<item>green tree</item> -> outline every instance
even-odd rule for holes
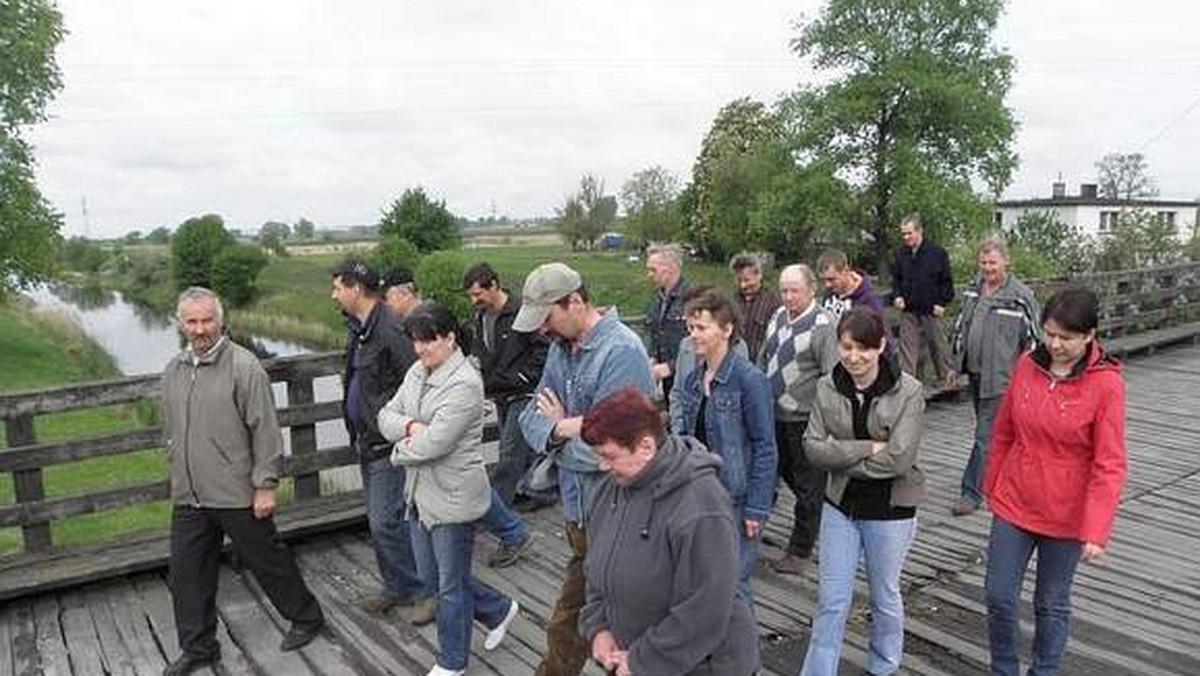
[[[555,226],[565,242],[570,246],[573,251],[578,249],[579,245],[584,239],[584,232],[587,228],[587,212],[578,195],[568,195],[564,200],[564,205],[556,210],[557,214]]]
[[[456,218],[446,207],[445,201],[434,201],[427,196],[421,187],[409,189],[385,211],[379,225],[379,236],[395,236],[410,241],[423,253],[444,249],[459,247],[460,239]]]
[[[163,225],[151,231],[146,235],[145,240],[147,243],[154,244],[166,244],[170,242],[171,236],[171,230]]]
[[[62,218],[42,196],[35,182],[33,148],[22,136],[24,128],[45,120],[45,109],[62,85],[54,51],[63,38],[62,16],[49,0],[6,0],[0,3],[0,298],[14,285],[20,288],[49,278],[53,272],[59,244]]]
[[[440,251],[422,257],[414,274],[423,298],[437,301],[449,308],[460,321],[466,321],[471,315],[471,305],[466,295],[462,290],[462,277],[466,267],[466,260],[459,251]]]
[[[1119,212],[1116,222],[1102,238],[1095,261],[1095,268],[1099,271],[1123,270],[1163,264],[1175,261],[1184,253],[1184,248],[1179,242],[1174,226],[1155,214],[1143,209],[1130,209]]]
[[[581,179],[578,200],[584,211],[585,216],[581,224],[579,235],[580,240],[589,250],[594,248],[595,243],[616,219],[618,204],[615,197],[605,194],[604,181],[592,174],[585,174]]]
[[[1096,163],[1098,191],[1101,196],[1111,199],[1132,199],[1155,196],[1157,192],[1152,178],[1148,173],[1148,165],[1142,153],[1109,153]]]
[[[978,179],[996,196],[1010,182],[1017,158],[1010,148],[1017,122],[1004,101],[1011,84],[1014,60],[995,45],[992,39],[1004,0],[830,0],[817,19],[802,24],[792,47],[825,77],[826,84],[802,88],[790,96],[783,108],[800,156],[824,158],[854,185],[868,211],[875,259],[885,261],[898,237],[895,226],[903,212],[918,210],[934,232],[955,233],[956,225],[988,220],[984,202],[971,191],[971,182]],[[936,186],[937,203],[926,205],[929,186]]]
[[[308,241],[312,240],[315,234],[315,227],[314,223],[306,218],[301,217],[296,223],[293,228],[294,236],[299,240],[304,241]]]
[[[284,241],[289,238],[291,231],[288,225],[285,223],[274,221],[267,221],[260,229],[259,240],[264,250],[278,256],[285,257],[289,255]]]
[[[668,242],[678,240],[681,229],[681,221],[677,199],[680,192],[680,181],[676,176],[661,166],[654,166],[635,173],[622,187],[620,194],[622,204],[625,210],[628,233],[640,247],[650,242]]]
[[[1022,214],[1013,229],[1005,235],[1010,247],[1021,252],[1022,256],[1030,258],[1042,258],[1048,273],[1042,276],[1054,276],[1084,273],[1091,265],[1094,254],[1089,239],[1077,229],[1062,222],[1053,211],[1030,211]]]
[[[395,267],[404,267],[410,270],[414,270],[420,261],[421,256],[416,246],[407,240],[393,235],[389,235],[384,237],[379,241],[370,257],[369,264],[381,274]]]
[[[189,219],[180,225],[171,241],[173,275],[178,289],[199,285],[211,288],[213,284],[213,266],[217,256],[227,248],[234,245],[234,239],[225,229],[223,219],[215,213]]]
[[[212,288],[231,306],[243,306],[253,299],[256,293],[256,280],[269,261],[260,248],[246,245],[232,245],[223,249],[213,260],[211,275]]]
[[[101,246],[83,237],[72,237],[63,243],[60,250],[60,258],[64,266],[68,269],[84,273],[93,274],[98,273],[108,260],[109,254]]]

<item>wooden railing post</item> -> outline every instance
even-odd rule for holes
[[[36,468],[13,471],[13,478],[15,499],[16,503],[38,502],[45,498],[42,469]],[[33,445],[36,441],[33,414],[23,414],[6,419],[6,437],[8,448]],[[25,552],[41,552],[51,548],[52,541],[49,523],[21,526]]]
[[[317,442],[315,424],[290,425],[289,430],[292,455],[317,453]],[[313,377],[296,377],[287,381],[289,406],[313,403],[315,399]],[[295,476],[295,494],[298,501],[319,497],[321,492],[319,471]]]

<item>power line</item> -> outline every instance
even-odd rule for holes
[[[1200,96],[1199,94],[1183,112],[1165,124],[1162,128],[1139,147],[1136,152],[1141,152],[1164,136],[1170,130],[1176,125],[1181,122],[1194,110],[1200,105]]]

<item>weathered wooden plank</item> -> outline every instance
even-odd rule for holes
[[[72,590],[60,596],[61,616],[61,625],[76,674],[104,674],[104,667],[101,657],[102,653],[96,628],[83,595],[76,590]]]
[[[161,481],[120,488],[104,490],[69,498],[16,504],[10,507],[0,508],[0,527],[19,525],[26,527],[30,524],[42,524],[75,516],[164,500],[169,497],[169,484],[165,481]]]
[[[241,577],[226,567],[221,567],[218,596],[218,611],[223,621],[229,629],[235,643],[242,647],[247,658],[255,668],[266,674],[293,674],[300,675],[316,673],[302,657],[294,652],[280,652],[279,645],[287,628],[279,628],[260,605],[258,600],[245,585]],[[328,648],[327,639],[320,637],[314,640]]]
[[[168,662],[177,658],[180,654],[172,604],[169,590],[160,575],[141,575],[131,582],[137,597],[135,602],[141,609],[145,616],[149,628],[161,648],[164,660]],[[252,673],[241,654],[239,650],[231,650],[222,646],[222,665],[229,673],[246,674]],[[204,676],[212,676],[213,670],[207,666],[194,673]],[[225,631],[223,626],[218,625],[218,641]]]
[[[6,608],[0,606],[0,676],[13,676],[15,643],[16,639],[16,633],[10,626],[10,620],[14,613],[13,606]]]
[[[112,610],[108,603],[102,586],[93,586],[86,589],[83,593],[93,620],[100,646],[100,655],[105,667],[105,672],[121,676],[139,676],[126,647],[122,642]]]
[[[12,673],[18,676],[33,676],[41,674],[40,661],[32,603],[28,601],[19,601],[7,605],[4,615],[10,639],[12,663]]]
[[[33,611],[42,671],[45,676],[71,676],[72,672],[69,654],[63,639],[63,634],[60,622],[58,600],[52,596],[43,596],[34,602]]]
[[[0,454],[0,473],[42,468],[92,458],[126,453],[150,448],[161,447],[162,432],[160,427],[139,430],[81,440],[20,447],[10,443],[9,449]]]
[[[45,495],[41,469],[27,469],[12,473],[14,497],[18,504],[40,501]],[[6,419],[6,440],[9,448],[31,445],[37,442],[32,414],[22,414]],[[51,546],[51,533],[48,525],[31,524],[22,527],[22,538],[25,551],[36,552],[48,550]]]
[[[302,457],[315,454],[317,450],[316,428],[314,424],[299,424],[288,422],[292,457]],[[288,380],[287,387],[288,404],[290,408],[312,404],[315,399],[313,380],[309,378]],[[295,483],[297,500],[305,500],[319,496],[321,491],[319,474],[311,471],[296,476]],[[334,415],[341,416],[341,406],[339,402],[333,402]]]
[[[136,590],[124,579],[104,586],[101,594],[104,601],[108,606],[117,633],[128,657],[129,662],[137,674],[144,676],[158,676],[165,665],[165,658],[160,651],[149,628],[144,612],[139,604]]]

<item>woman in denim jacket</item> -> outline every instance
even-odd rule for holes
[[[738,595],[748,602],[752,601],[751,575],[758,555],[761,533],[771,509],[776,480],[777,454],[774,432],[774,404],[772,390],[765,374],[744,357],[731,350],[730,346],[736,323],[736,312],[729,298],[716,289],[705,289],[694,294],[685,306],[685,314],[698,360],[696,367],[688,376],[685,384],[682,422],[676,421],[676,433],[695,437],[723,460],[719,480],[729,492],[740,534],[739,577]]]

